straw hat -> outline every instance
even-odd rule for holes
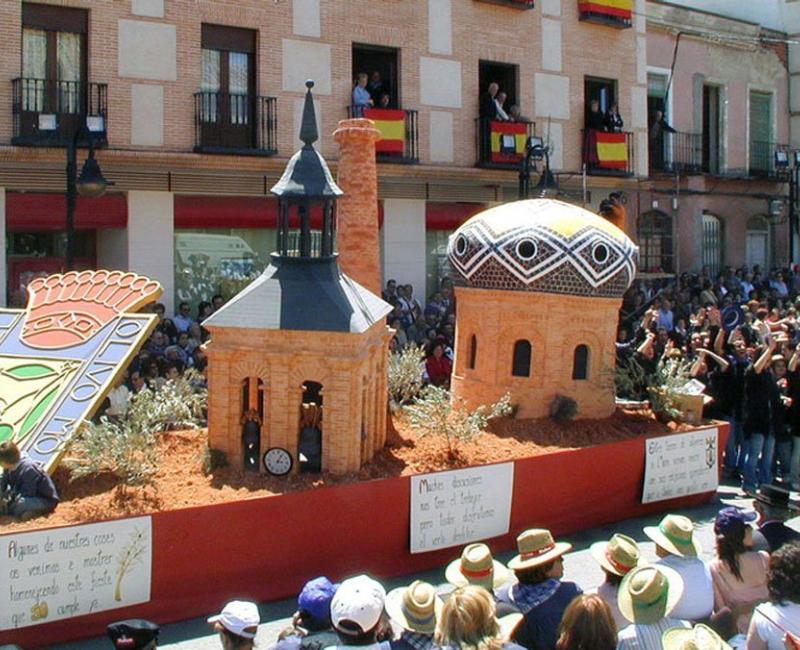
[[[662,645],[665,650],[730,650],[731,646],[720,637],[715,631],[703,624],[698,624],[694,628],[690,629],[675,628],[665,631],[662,637]]]
[[[549,530],[543,529],[529,529],[520,534],[517,538],[517,543],[519,555],[515,556],[508,564],[509,568],[513,570],[532,568],[556,559],[572,549],[572,545],[564,542],[555,542]]]
[[[650,624],[658,622],[665,617],[672,611],[682,595],[683,589],[683,581],[678,573],[667,567],[643,566],[630,571],[623,579],[620,585],[618,593],[618,605],[621,613],[628,620],[637,624]]]
[[[694,525],[690,518],[680,515],[668,514],[663,518],[658,526],[649,526],[644,528],[644,534],[659,546],[672,554],[684,557],[691,557],[698,556],[701,552],[701,547],[698,541],[693,539]]]
[[[435,588],[431,584],[421,581],[414,581],[407,587],[400,587],[388,592],[384,606],[390,618],[405,629],[414,632],[425,634],[434,634],[437,620],[441,612],[442,604],[441,599],[437,597]]]
[[[483,587],[490,591],[497,589],[511,580],[511,573],[504,565],[493,559],[491,552],[487,545],[480,543],[468,544],[463,550],[460,558],[455,560],[448,565],[445,572],[445,578],[451,584],[457,587],[465,586],[471,584]]]
[[[590,549],[593,556],[603,569],[616,575],[623,576],[638,565],[641,559],[639,549],[635,540],[625,535],[619,534],[614,534],[609,541],[602,541],[592,544]]]

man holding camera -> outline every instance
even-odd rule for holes
[[[13,441],[7,440],[0,443],[0,466],[4,470],[0,479],[0,503],[4,512],[0,511],[0,514],[7,514],[18,518],[23,521],[52,512],[59,503],[59,495],[51,478],[37,463],[21,452]]]

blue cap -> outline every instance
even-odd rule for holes
[[[732,506],[721,509],[718,514],[715,521],[714,530],[716,534],[725,534],[730,530],[736,526],[743,526],[747,523],[754,521],[757,517],[756,513],[752,511],[745,511]]]
[[[339,585],[333,583],[326,577],[318,577],[306,583],[298,596],[298,607],[299,611],[306,613],[316,622],[330,627],[330,608],[333,597]]]

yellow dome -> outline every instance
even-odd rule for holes
[[[516,290],[612,297],[621,296],[630,285],[636,273],[638,250],[633,241],[620,229],[602,217],[578,206],[550,199],[535,199],[509,203],[488,209],[472,217],[451,236],[448,245],[448,257],[457,280],[466,285],[482,288]]]

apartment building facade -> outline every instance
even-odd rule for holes
[[[182,298],[196,304],[218,292],[231,295],[263,267],[274,245],[276,204],[269,191],[297,144],[305,79],[314,79],[322,151],[335,171],[337,151],[331,135],[338,121],[353,113],[351,88],[358,72],[381,74],[390,129],[400,141],[397,148],[379,153],[379,208],[384,278],[413,283],[419,296],[435,287],[442,273],[447,235],[476,210],[517,197],[519,158],[527,135],[541,136],[550,148],[550,163],[566,199],[595,206],[615,189],[633,193],[647,174],[647,54],[643,0],[604,2],[503,0],[274,0],[40,0],[0,4],[0,37],[5,45],[0,60],[0,191],[0,292],[8,304],[20,300],[26,282],[36,274],[64,268],[65,145],[80,125],[79,147],[92,137],[104,175],[115,183],[102,198],[79,198],[76,216],[76,267],[124,268],[153,275],[163,283],[168,311]],[[592,98],[604,109],[617,102],[624,122],[611,163],[587,151],[586,120]],[[506,109],[517,104],[520,118],[513,127],[480,122],[479,99],[493,80],[507,96]],[[79,168],[87,152],[79,149]]]
[[[637,235],[643,272],[668,272],[696,271],[705,266],[712,275],[725,266],[768,267],[785,264],[791,260],[788,187],[797,139],[790,138],[790,39],[782,27],[796,19],[796,3],[766,2],[759,9],[751,2],[749,10],[740,2],[702,4],[723,11],[729,8],[736,18],[695,9],[701,3],[685,0],[681,5],[655,1],[647,2],[647,58],[649,145],[649,182],[638,197]],[[656,111],[662,111],[674,133],[655,124]]]

